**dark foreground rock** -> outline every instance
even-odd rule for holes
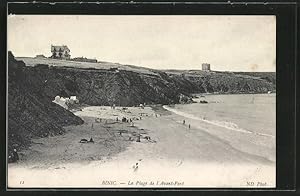
[[[20,61],[16,61],[13,55],[9,52],[8,59],[8,136],[8,147],[9,163],[14,161],[13,155],[15,154],[14,149],[18,151],[29,146],[30,144],[31,138],[38,137],[47,137],[53,135],[63,134],[64,132],[63,126],[70,125],[82,124],[84,121],[69,111],[50,101],[44,95],[43,91],[39,91],[33,83],[37,82],[34,76],[28,76],[26,67],[24,63]]]

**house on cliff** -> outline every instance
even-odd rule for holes
[[[52,55],[51,58],[62,59],[70,59],[71,55],[70,54],[70,50],[66,45],[58,46],[51,45],[51,51]]]

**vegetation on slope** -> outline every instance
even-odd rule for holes
[[[34,76],[28,75],[26,65],[21,61],[16,61],[11,53],[9,53],[8,58],[8,135],[8,154],[11,154],[14,149],[20,150],[29,146],[31,138],[36,137],[45,137],[64,133],[63,126],[74,124],[80,124],[84,122],[81,119],[58,105],[48,100],[43,93],[43,92],[36,88]]]
[[[142,103],[153,104],[151,103],[169,104],[178,103],[182,95],[188,96],[194,93],[266,93],[269,91],[275,91],[276,86],[272,80],[268,76],[264,79],[264,75],[256,76],[226,72],[205,72],[201,71],[189,72],[166,72],[159,70],[152,70],[147,72],[143,72],[122,69],[118,70],[87,68],[70,67],[70,63],[67,67],[61,65],[59,66],[49,66],[46,64],[38,64],[37,66],[26,66],[26,72],[33,88],[41,94],[45,95],[46,99],[53,100],[56,95],[67,97],[74,95],[83,103],[91,105],[110,105],[114,104],[124,106],[133,106]]]

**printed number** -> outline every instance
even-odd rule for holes
[[[24,181],[20,181],[20,184],[24,184]]]

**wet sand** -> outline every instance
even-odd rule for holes
[[[275,163],[265,157],[245,152],[232,146],[225,140],[198,128],[192,126],[190,129],[178,121],[181,117],[156,106],[154,110],[149,107],[144,108],[134,107],[124,110],[120,108],[100,107],[91,106],[75,113],[86,121],[83,125],[66,127],[66,135],[36,139],[29,150],[21,152],[21,162],[9,164],[9,185],[15,187],[112,187],[249,187],[275,187]],[[116,122],[117,117],[135,118],[133,127],[128,122]],[[88,139],[93,136],[94,143],[79,144],[80,139],[84,138]],[[141,142],[136,142],[138,134],[141,134]],[[101,122],[95,122],[95,118],[101,118]],[[148,141],[145,136],[152,138]],[[119,130],[123,130],[121,136]],[[20,181],[26,182],[20,185]]]

